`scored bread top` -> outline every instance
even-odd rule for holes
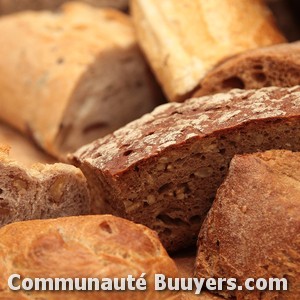
[[[263,119],[300,116],[300,86],[290,88],[279,88],[273,87],[247,91],[239,90],[233,90],[227,93],[191,99],[183,103],[170,103],[160,106],[150,113],[107,136],[81,148],[74,155],[74,160],[83,160],[100,169],[113,175],[123,172],[135,164],[171,147],[175,147],[190,139],[196,139],[235,127],[252,120],[258,121]]]
[[[82,291],[69,293],[60,292],[50,293],[30,291],[29,299],[45,298],[49,300],[57,299],[98,299],[177,299],[176,294],[169,291],[155,293],[153,284],[155,273],[162,273],[169,277],[178,276],[178,272],[175,264],[168,255],[157,237],[156,233],[145,227],[123,219],[108,215],[74,217],[46,220],[39,220],[15,223],[6,226],[0,229],[0,296],[1,300],[1,291],[6,292],[7,277],[15,273],[32,278],[100,278],[122,278],[131,275],[135,278],[139,278],[143,272],[148,283],[147,293],[138,291],[106,292],[86,293]]]

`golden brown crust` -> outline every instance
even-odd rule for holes
[[[200,232],[198,243],[198,254],[196,262],[196,276],[201,277],[233,277],[238,279],[240,284],[243,284],[246,278],[287,278],[289,291],[255,292],[234,292],[224,291],[225,295],[237,296],[237,299],[299,299],[300,295],[299,265],[300,261],[300,241],[299,237],[300,227],[300,154],[287,151],[273,151],[263,153],[235,156],[231,163],[230,169],[227,178],[219,189],[214,203]]]
[[[234,54],[250,49],[285,42],[284,38],[275,27],[272,15],[262,0],[244,0],[225,0],[221,1],[217,0],[209,1],[204,0],[164,1],[156,0],[152,1],[132,0],[131,9],[137,32],[138,38],[142,48],[146,55],[150,64],[170,101],[186,100],[199,85],[200,81],[209,70],[221,60]]]
[[[62,4],[69,0],[10,0],[0,0],[0,15],[13,13],[25,10],[41,10],[52,9],[50,10],[56,9]],[[99,7],[110,7],[118,9],[125,10],[128,6],[128,0],[77,0],[91,5]]]
[[[256,89],[268,86],[291,87],[300,84],[300,42],[296,42],[294,43],[282,44],[253,50],[237,55],[227,60],[219,65],[206,75],[206,77],[202,80],[200,88],[194,93],[195,97],[227,91],[233,88]]]
[[[3,288],[3,280],[5,287],[7,278],[11,274],[16,273],[25,277],[52,278],[56,277],[69,278],[85,278],[89,277],[104,278],[117,278],[126,277],[130,274],[137,278],[143,273],[147,274],[148,287],[147,292],[98,292],[94,293],[82,292],[63,293],[57,292],[51,293],[33,292],[28,293],[28,299],[36,299],[40,296],[48,300],[67,299],[77,300],[88,299],[100,300],[105,299],[112,299],[116,300],[123,299],[179,299],[176,293],[166,292],[156,293],[153,288],[153,274],[162,273],[170,277],[178,277],[177,269],[174,263],[169,257],[159,241],[156,234],[147,228],[122,219],[107,215],[96,216],[74,217],[51,220],[42,220],[23,222],[12,224],[0,229],[0,285],[4,293],[8,287]]]

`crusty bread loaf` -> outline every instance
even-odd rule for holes
[[[295,42],[295,43],[276,45],[269,47],[254,50],[246,52],[229,59],[208,73],[201,83],[199,90],[193,95],[196,97],[214,93],[227,91],[233,88],[256,89],[268,86],[291,87],[300,84],[300,42]]]
[[[50,218],[85,214],[89,212],[90,204],[90,200],[85,177],[80,170],[72,166],[63,164],[46,165],[40,164],[33,165],[32,168],[28,168],[8,157],[8,150],[2,147],[0,150],[0,226],[13,222],[25,220]]]
[[[25,10],[39,10],[52,9],[50,10],[56,9],[62,4],[70,0],[0,0],[0,15],[13,13]],[[87,3],[94,6],[101,7],[110,7],[123,10],[127,9],[128,5],[128,0],[76,0],[78,1]]]
[[[94,213],[109,212],[148,226],[157,231],[164,245],[171,251],[186,247],[195,242],[202,222],[213,201],[217,189],[224,179],[231,158],[237,153],[245,153],[278,148],[300,150],[300,87],[288,88],[268,88],[248,91],[234,90],[230,93],[192,99],[182,103],[173,103],[162,105],[149,114],[117,131],[82,148],[74,154],[73,162],[82,169],[88,180],[92,195],[92,209]]]
[[[106,300],[139,300],[180,299],[179,292],[164,291],[154,292],[154,274],[164,274],[168,277],[178,277],[178,272],[175,264],[167,254],[158,239],[156,234],[147,228],[119,218],[107,215],[97,216],[73,217],[50,220],[41,220],[22,222],[11,224],[0,229],[0,295],[8,291],[7,280],[11,274],[19,274],[24,278],[99,278],[126,278],[129,274],[138,280],[142,273],[146,273],[147,285],[147,291],[120,291],[116,292],[104,291],[86,292],[82,291],[64,292],[57,292],[27,291],[28,300],[46,299],[51,300]],[[17,296],[18,292],[12,293]]]
[[[198,277],[232,277],[237,278],[241,286],[247,278],[287,278],[289,291],[273,292],[254,291],[250,293],[234,291],[223,291],[226,296],[235,296],[239,299],[249,300],[260,299],[300,299],[300,166],[300,153],[294,153],[287,151],[270,151],[263,153],[235,156],[232,160],[227,178],[219,189],[214,203],[199,234],[197,263],[195,272]]]
[[[97,9],[81,3],[70,3],[65,5],[60,13],[44,12],[27,12],[6,16],[0,19],[0,67],[1,71],[0,86],[1,103],[0,118],[32,136],[40,146],[52,154],[58,156],[81,146],[114,130],[149,111],[157,105],[157,90],[152,77],[138,47],[131,22],[128,16],[120,12],[108,9]]]
[[[54,158],[48,155],[40,149],[29,139],[16,130],[7,125],[0,121],[0,145],[9,145],[10,149],[9,153],[11,158],[16,160],[22,163],[27,166],[31,166],[34,163],[51,163],[58,162]]]
[[[167,0],[162,1],[158,0],[147,1],[141,0],[131,0],[131,10],[136,29],[139,42],[148,59],[148,60],[170,101],[179,101],[187,99],[198,87],[201,80],[208,71],[221,60],[234,54],[250,49],[284,42],[285,40],[274,25],[272,14],[262,0],[183,0],[179,1]]]

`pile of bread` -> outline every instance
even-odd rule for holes
[[[0,0],[0,158],[0,299],[195,299],[300,299],[300,42],[289,42],[277,26],[276,19],[264,0],[130,0],[88,0],[76,2],[39,0]],[[82,292],[10,291],[6,281],[11,274],[19,274],[25,278],[70,278],[139,276],[146,272],[149,285],[146,292]],[[153,281],[154,273],[164,273],[167,277],[236,278],[241,286],[247,278],[287,278],[289,285],[288,291],[217,291],[213,294],[204,291],[200,296],[180,291],[155,291]],[[290,22],[296,33],[300,29]]]

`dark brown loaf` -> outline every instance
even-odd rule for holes
[[[244,292],[231,291],[224,291],[225,296],[237,296],[237,300],[276,299],[282,299],[296,300],[300,299],[300,164],[300,153],[294,153],[287,151],[270,151],[263,153],[235,156],[231,163],[228,176],[218,191],[216,199],[207,217],[199,235],[197,264],[195,273],[197,277],[233,277],[238,279],[240,284],[243,284],[246,278],[287,278],[289,291],[276,292],[276,291],[269,292],[256,291],[248,294]]]
[[[270,47],[249,51],[229,59],[211,71],[203,80],[200,89],[193,95],[196,97],[226,91],[233,88],[256,89],[268,86],[291,87],[300,84],[300,42],[295,42],[295,43],[276,45]]]
[[[0,229],[0,299],[2,300],[2,294],[8,293],[7,279],[12,274],[19,274],[23,277],[36,278],[120,278],[130,275],[138,279],[142,273],[147,273],[147,291],[120,291],[116,292],[106,291],[86,292],[82,291],[64,292],[56,292],[28,291],[23,299],[34,300],[42,299],[53,300],[139,300],[180,299],[179,293],[166,290],[157,292],[154,289],[154,274],[164,274],[168,277],[178,277],[178,272],[175,264],[167,254],[158,239],[156,233],[143,226],[115,217],[107,215],[97,216],[73,217],[50,220],[41,220],[22,222],[11,224]],[[10,292],[17,298],[19,294],[18,292]]]
[[[82,169],[88,179],[92,194],[92,208],[94,213],[109,212],[148,226],[156,230],[167,249],[173,251],[194,243],[197,237],[202,222],[215,196],[215,192],[225,177],[230,160],[236,153],[245,153],[276,148],[300,150],[300,86],[289,89],[281,88],[268,88],[255,91],[234,90],[229,93],[188,100],[184,103],[174,103],[162,105],[149,114],[108,136],[82,148],[74,154],[73,162]]]
[[[42,164],[37,164],[29,168],[9,158],[7,149],[0,148],[0,226],[13,222],[34,219],[41,219],[75,215],[87,214],[90,209],[90,199],[85,178],[80,170],[69,165],[63,164],[46,165]]]

